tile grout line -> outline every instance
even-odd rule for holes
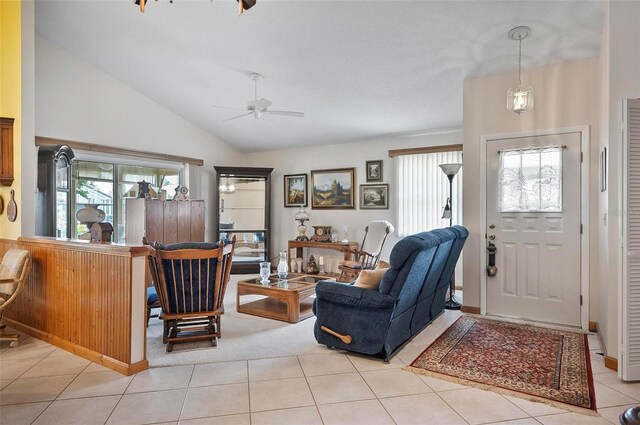
[[[313,400],[314,404],[315,407],[322,424],[324,425],[324,420],[321,413],[319,409],[319,407],[312,390],[308,380],[308,378],[305,372],[301,362],[300,360],[300,356],[296,356],[296,359],[301,370],[306,383]]]
[[[374,396],[376,400],[381,406],[393,423],[397,425],[396,421],[391,414],[383,404],[378,396],[370,385],[362,375],[362,372],[358,369],[349,356],[345,354],[347,358],[352,365],[356,370],[361,379],[363,380]],[[384,370],[386,369],[381,369]]]
[[[58,398],[78,377],[82,372],[83,371],[90,366],[92,362],[90,361],[85,367],[85,368],[80,371],[80,372],[76,374],[75,378],[72,379],[56,396],[49,404],[31,423],[32,424],[36,422],[40,416],[42,416],[53,404]],[[45,359],[49,357],[50,353],[49,355],[45,357]],[[56,375],[59,376],[65,376],[63,375]],[[56,351],[54,349],[54,351],[52,353]]]
[[[185,389],[185,393],[184,396],[180,410],[178,414],[178,418],[176,422],[179,423],[182,417],[184,410],[184,409],[191,385],[195,371],[196,365],[191,365],[192,367],[191,373]]]
[[[132,378],[125,388],[120,396],[120,397],[109,414],[105,420],[103,425],[108,423],[109,420],[122,400],[126,392],[133,382],[138,373],[135,373]]]

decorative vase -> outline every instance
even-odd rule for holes
[[[160,189],[158,193],[158,200],[162,201],[166,201],[167,193],[166,189]]]
[[[303,259],[299,257],[295,259],[297,267],[296,268],[297,272],[299,273],[303,273]]]
[[[280,259],[277,268],[278,277],[281,279],[286,279],[288,272],[288,267],[286,257],[286,252],[282,251],[284,252],[280,252]]]

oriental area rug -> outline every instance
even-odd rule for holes
[[[418,373],[547,404],[572,411],[594,415],[596,411],[595,397],[587,335],[582,333],[472,317],[463,315],[409,365],[407,369]]]

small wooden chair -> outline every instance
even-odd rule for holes
[[[158,317],[164,322],[163,341],[167,345],[166,352],[172,352],[174,343],[210,340],[213,346],[217,346],[217,338],[221,338],[221,327],[220,318],[224,311],[223,299],[229,278],[236,241],[235,237],[228,243],[181,243],[164,246],[158,243],[153,244],[152,252],[148,257],[149,266],[162,311]]]
[[[0,268],[0,340],[11,340],[10,347],[14,348],[19,345],[19,335],[1,333],[6,327],[2,320],[4,311],[16,298],[22,289],[31,266],[31,255],[29,251],[17,249],[10,249],[4,254]]]
[[[360,249],[351,251],[353,259],[340,261],[338,268],[342,271],[339,280],[341,282],[350,282],[356,279],[362,270],[376,269],[383,246],[389,233],[394,231],[393,225],[387,221],[380,220],[371,222],[365,229],[365,234]]]

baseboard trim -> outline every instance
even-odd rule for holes
[[[600,331],[598,322],[590,322],[589,325],[591,329],[591,323],[595,323],[596,330],[597,334],[604,356],[604,363],[605,367],[617,372],[618,368],[618,362],[617,358],[611,357],[607,355],[606,346],[604,343],[601,332]]]
[[[604,363],[605,367],[617,372],[618,368],[618,360],[615,358],[607,356],[605,356],[604,359]]]
[[[147,359],[131,364],[126,363],[81,346],[70,342],[59,337],[42,331],[5,317],[6,322],[12,327],[24,333],[49,343],[57,347],[70,352],[91,361],[118,372],[126,376],[132,375],[148,368],[148,363]]]
[[[465,313],[476,314],[480,314],[480,308],[478,307],[467,306],[463,305],[462,307],[461,305],[461,311]]]
[[[598,323],[594,321],[589,321],[588,328],[590,332],[597,332],[598,330]]]

